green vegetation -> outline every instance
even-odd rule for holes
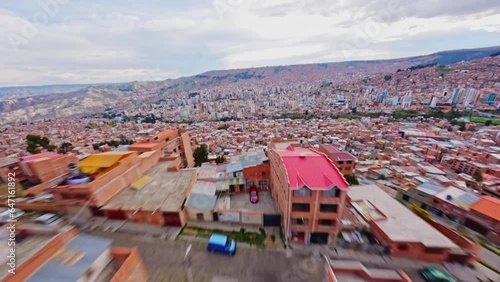
[[[223,126],[220,126],[216,129],[221,130],[226,130],[230,127],[226,125],[221,125]]]
[[[487,268],[488,268],[498,274],[500,274],[500,271],[493,266],[486,262],[482,260],[479,260],[478,262]]]
[[[284,245],[284,249],[288,248],[287,247],[286,243],[287,243],[285,236],[285,235],[284,231],[282,227],[280,227],[280,237]]]
[[[462,235],[470,240],[475,242],[479,242],[481,246],[490,251],[494,253],[499,256],[500,256],[500,249],[499,249],[492,245],[486,240],[480,237],[477,237],[468,233],[466,229],[463,227],[460,226],[456,228],[456,231]]]
[[[451,69],[453,68],[449,68],[443,65],[439,65],[437,68],[437,71],[442,78],[445,74],[446,74],[455,70]]]
[[[195,165],[196,167],[200,167],[204,162],[208,162],[208,155],[207,146],[204,144],[203,144],[197,148],[193,151],[193,156],[195,161]]]
[[[477,123],[481,123],[487,125],[485,126],[494,125],[500,125],[500,120],[494,120],[478,117],[472,117],[471,120],[471,122]]]
[[[247,243],[251,245],[255,245],[259,247],[264,247],[264,241],[266,237],[265,232],[260,231],[259,233],[252,232],[248,232],[243,228],[238,231],[227,231],[215,229],[211,230],[194,227],[185,227],[181,232],[181,234],[186,235],[193,235],[197,237],[209,238],[212,233],[224,234],[235,240],[239,243]]]
[[[26,139],[27,147],[26,149],[29,153],[33,154],[40,153],[42,149],[46,149],[48,151],[54,152],[57,147],[53,145],[50,144],[50,140],[46,137],[42,137],[38,135],[27,135]]]
[[[225,162],[226,160],[224,156],[225,155],[219,155],[215,160],[216,164],[220,164]]]
[[[58,153],[65,154],[72,150],[73,148],[73,147],[72,143],[67,142],[63,142],[65,143],[62,143],[58,150]]]
[[[473,176],[476,181],[478,182],[482,182],[483,180],[483,179],[482,175],[480,171],[476,171]]]
[[[101,142],[96,143],[92,144],[92,146],[94,150],[98,150],[100,146],[107,145],[115,148],[120,146],[121,145],[130,145],[134,143],[134,141],[132,140],[125,139],[121,140],[113,140]]]
[[[384,174],[380,174],[377,178],[377,180],[386,180],[386,176]]]
[[[359,182],[355,175],[349,176],[351,175],[346,175],[348,176],[345,176],[346,181],[351,185],[359,185]]]

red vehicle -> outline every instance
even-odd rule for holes
[[[250,190],[250,202],[253,203],[258,203],[259,199],[258,192],[256,187],[251,187]]]

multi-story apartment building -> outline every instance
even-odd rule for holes
[[[346,193],[348,185],[341,173],[325,155],[313,149],[289,146],[285,148],[270,148],[269,155],[271,170],[271,184],[272,194],[278,211],[282,216],[282,223],[287,239],[298,242],[327,244],[334,241],[341,227],[341,220],[344,210]]]
[[[63,227],[57,234],[26,228],[18,222],[16,227],[20,229],[16,242],[16,252],[22,252],[23,257],[16,262],[14,272],[9,271],[9,265],[7,255],[2,261],[0,280],[2,282],[33,281],[109,281],[113,282],[128,281],[144,282],[148,280],[147,271],[137,248],[120,247],[112,246],[112,240],[80,233],[74,227]],[[7,229],[3,227],[1,243],[7,245]]]
[[[470,206],[470,213],[467,214],[467,218],[464,225],[473,230],[487,237],[491,240],[496,243],[500,243],[500,213],[498,212],[500,209],[500,200],[489,196],[485,196]]]
[[[323,153],[328,157],[344,176],[351,176],[354,174],[354,170],[358,159],[351,154],[347,152],[341,151],[331,145],[327,144],[320,144],[318,150]]]
[[[192,149],[190,137],[188,132],[184,132],[180,129],[169,129],[161,132],[150,130],[139,131],[138,136],[139,142],[133,144],[128,147],[128,151],[144,152],[151,151],[162,150],[161,160],[172,161],[169,167],[169,170],[174,171],[184,168],[194,166],[194,160],[192,156]]]

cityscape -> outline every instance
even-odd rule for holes
[[[56,0],[31,4],[8,3],[0,12],[0,19],[17,23],[4,30],[10,41],[0,47],[7,50],[0,87],[0,281],[173,282],[341,282],[500,281],[500,72],[499,9],[495,1],[450,4],[450,10],[433,1],[397,2],[390,6],[335,1],[331,6],[323,1],[271,1],[265,5],[250,1],[187,1],[183,4],[137,3],[83,3]],[[380,29],[364,39],[371,43],[346,45],[358,28],[372,25]],[[328,55],[316,47],[319,41],[337,55]],[[24,24],[36,29],[29,37],[20,31]],[[141,61],[156,62],[156,68],[135,65]],[[435,11],[422,9],[428,3]],[[436,33],[444,43],[436,43]]]

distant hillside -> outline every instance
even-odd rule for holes
[[[70,84],[54,85],[32,86],[22,86],[4,87],[0,87],[0,100],[8,98],[14,96],[17,98],[32,96],[50,94],[65,93],[80,90],[92,86],[108,86],[119,85],[122,83],[105,83],[103,84]]]
[[[424,58],[427,57],[435,57],[428,63],[435,63],[441,65],[447,65],[452,64],[463,61],[469,61],[483,58],[489,56],[494,56],[499,54],[500,50],[500,45],[495,47],[482,48],[474,49],[454,50],[448,51],[444,51],[433,54],[426,56],[420,56]]]
[[[34,119],[90,115],[102,112],[105,108],[110,107],[123,110],[137,108],[144,104],[165,100],[191,92],[211,91],[217,89],[235,89],[231,87],[253,89],[269,89],[275,87],[302,86],[306,84],[318,86],[326,82],[329,85],[341,85],[361,81],[375,81],[379,79],[385,79],[387,84],[398,79],[389,79],[393,77],[402,80],[407,71],[422,70],[422,73],[430,68],[438,75],[443,65],[448,65],[464,61],[470,61],[500,54],[500,46],[488,48],[446,51],[436,53],[428,55],[386,60],[362,61],[351,61],[343,62],[261,67],[255,68],[210,71],[197,75],[162,81],[137,82],[97,85],[54,85],[34,87],[14,87],[0,88],[0,120],[7,121],[16,121]]]

